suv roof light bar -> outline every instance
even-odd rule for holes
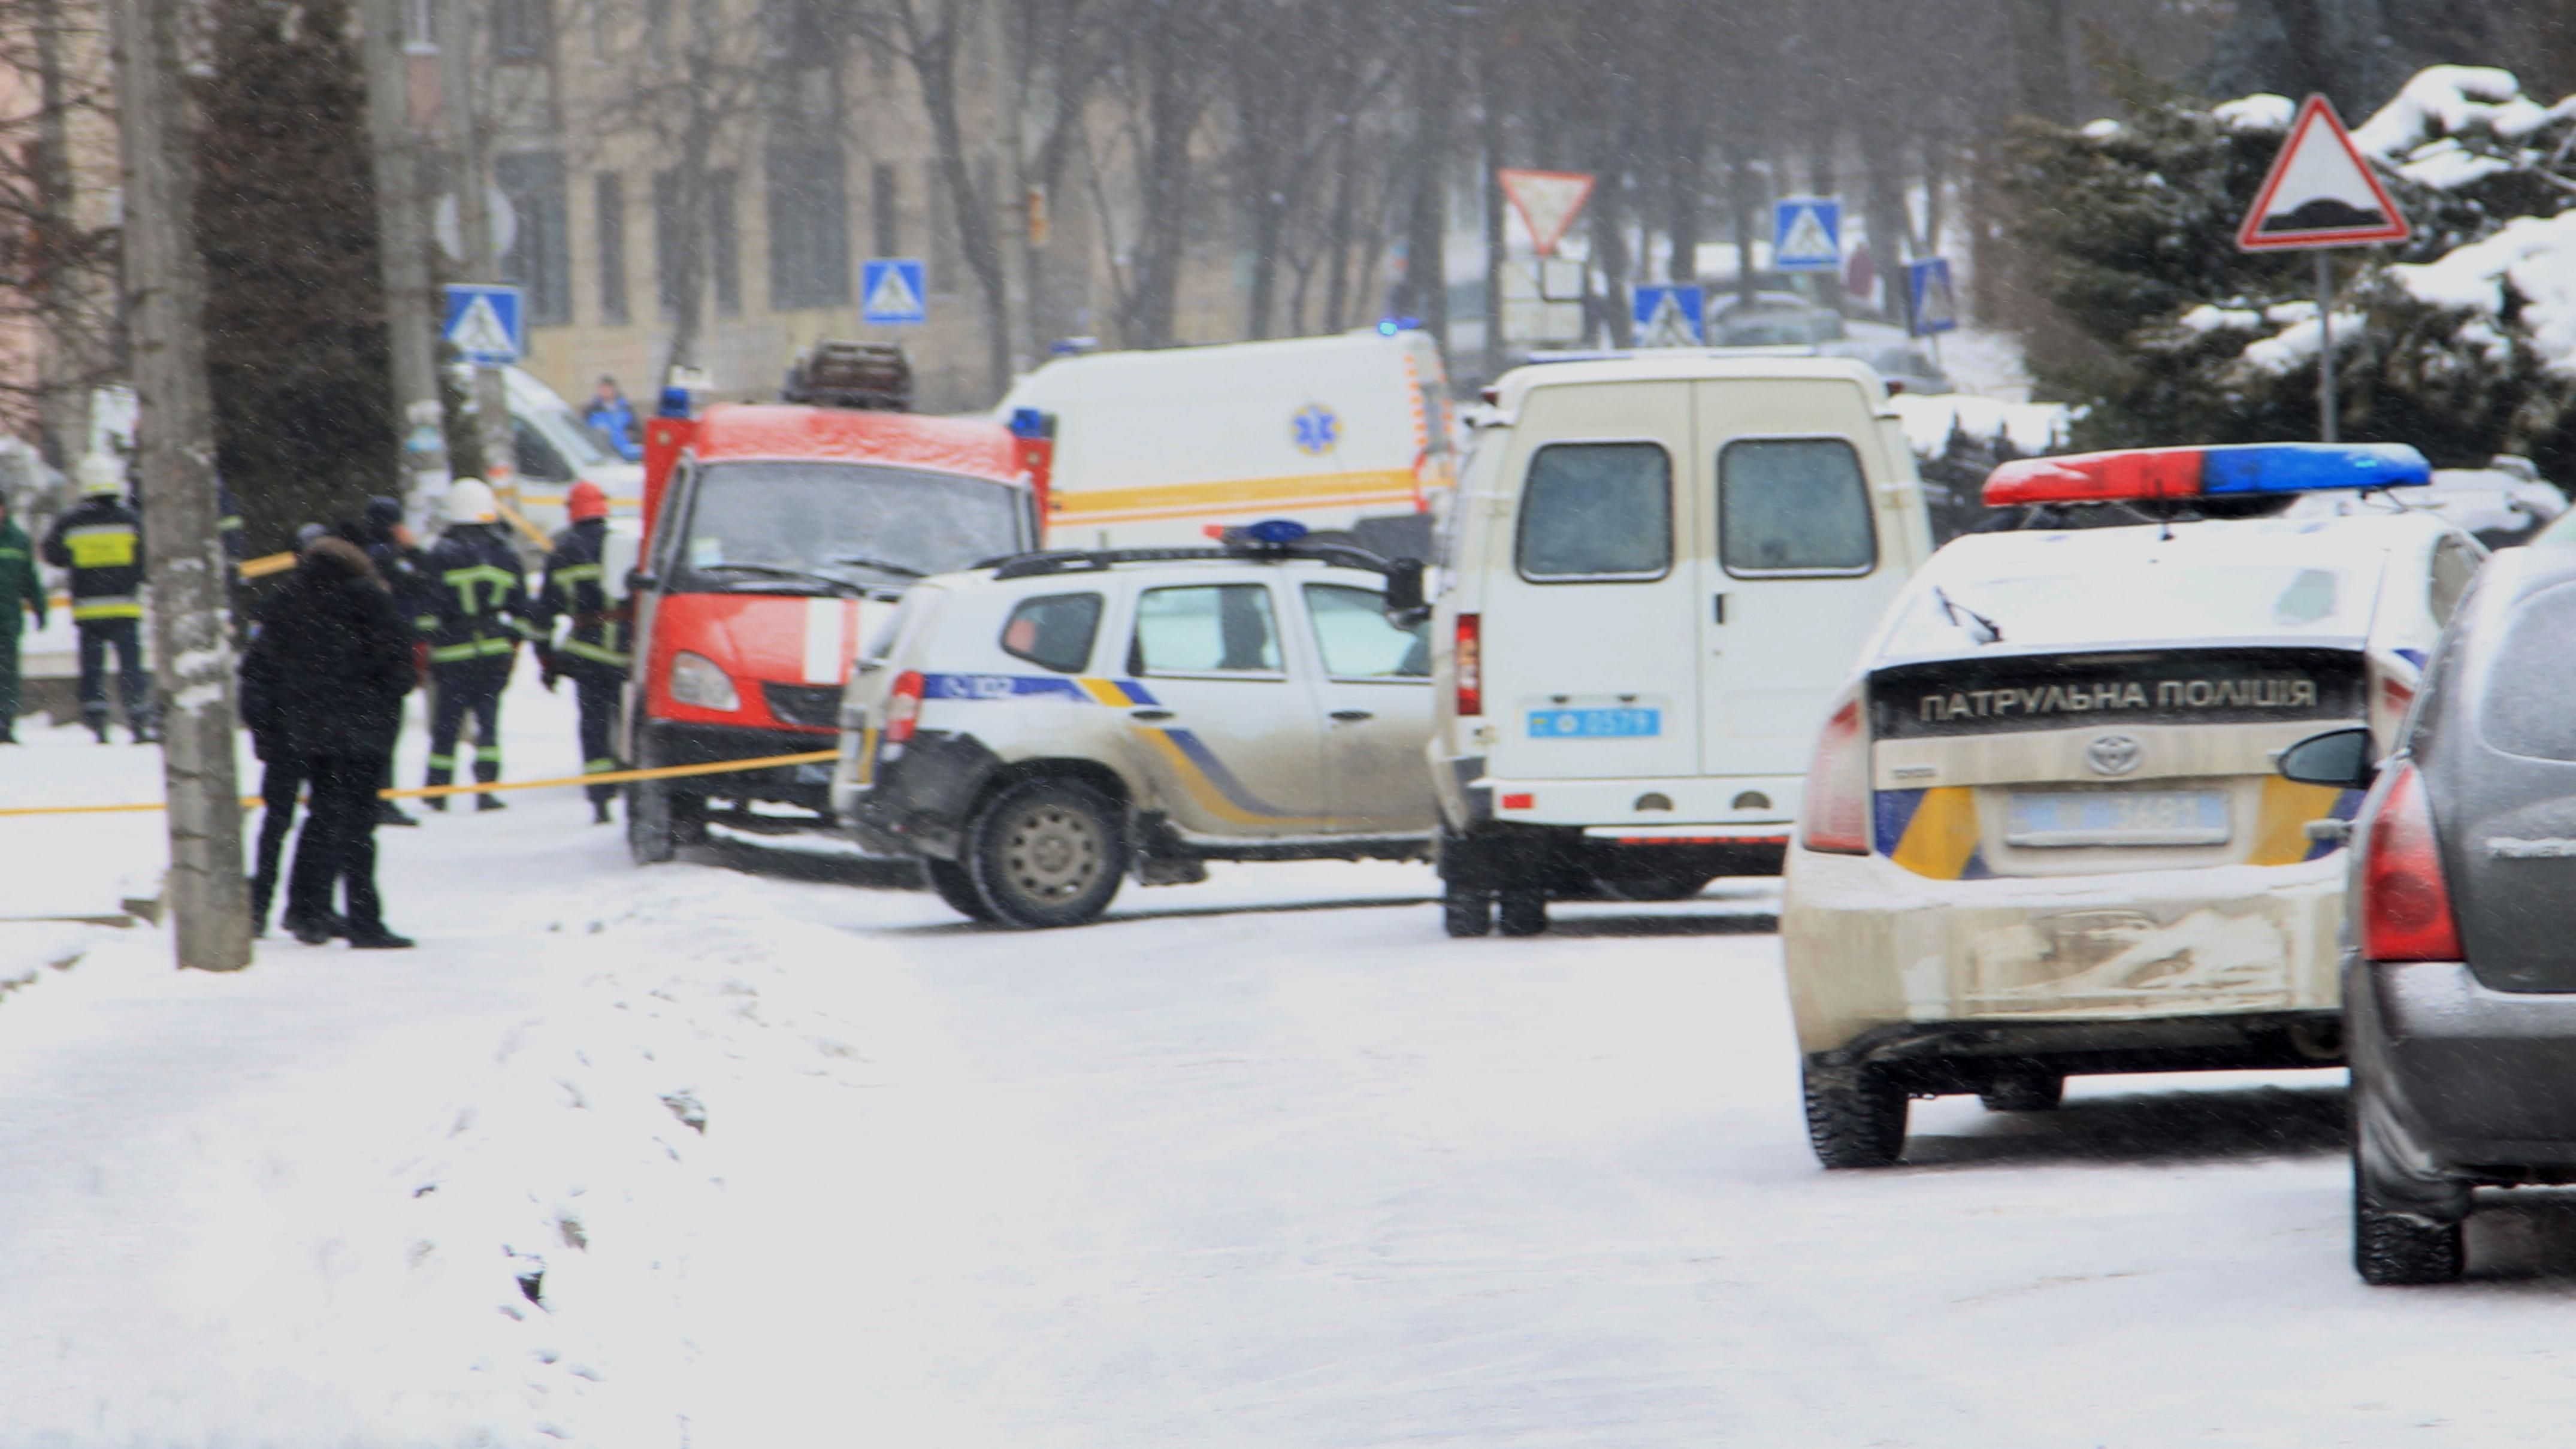
[[[1990,508],[2045,503],[2114,503],[2250,497],[2336,489],[2373,489],[2430,484],[2430,466],[2418,450],[2407,444],[2268,443],[2201,447],[2144,448],[2018,460],[1996,467],[1983,484],[1983,501]]]
[[[978,562],[976,568],[992,567],[997,580],[1105,570],[1121,564],[1242,560],[1274,562],[1301,559],[1384,574],[1395,568],[1395,562],[1354,545],[1321,540],[1302,540],[1285,544],[1236,547],[1174,547],[1095,550],[1052,550],[1003,556]]]

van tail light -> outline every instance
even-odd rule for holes
[[[1834,712],[1822,728],[1808,775],[1801,833],[1806,850],[1864,855],[1868,853],[1871,812],[1868,740],[1858,699],[1851,699]]]
[[[916,729],[925,688],[925,677],[918,671],[906,670],[896,678],[885,701],[883,742],[891,744],[905,744],[911,739]]]
[[[2381,806],[2369,825],[2361,885],[2362,944],[2364,957],[2377,961],[2456,961],[2462,959],[2456,923],[2439,856],[2432,815],[2420,775],[2412,764],[2399,765]]]
[[[1462,613],[1455,617],[1453,672],[1455,681],[1455,713],[1462,717],[1482,715],[1480,614]]]

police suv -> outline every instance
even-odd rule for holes
[[[2360,792],[2293,783],[2273,772],[2279,753],[2332,723],[2366,726],[2384,744],[2413,698],[2427,653],[2486,553],[2472,536],[2426,511],[2389,506],[2316,519],[2259,516],[2301,491],[2422,485],[2425,460],[2408,446],[2259,445],[2096,454],[2008,463],[1986,481],[1988,505],[2035,507],[2037,528],[1970,535],[1943,547],[1891,607],[1823,725],[1787,874],[1781,927],[1815,1149],[1828,1167],[1885,1165],[1901,1152],[1909,1095],[1976,1091],[1996,1110],[2054,1107],[2068,1073],[2333,1065],[2341,1061],[2337,951],[2346,875],[2339,853]],[[2126,526],[2052,527],[2104,521],[2102,509],[2142,518]]]
[[[1037,552],[917,583],[857,662],[845,694],[832,804],[864,849],[919,857],[942,899],[970,917],[1022,928],[1078,924],[1100,916],[1129,872],[1147,886],[1204,880],[1207,859],[1419,858],[1427,854],[1436,810],[1422,756],[1431,715],[1427,631],[1386,614],[1387,561],[1351,546],[1304,540],[1300,524],[1256,524],[1230,547]]]

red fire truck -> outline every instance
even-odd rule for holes
[[[910,366],[898,347],[825,342],[797,360],[783,404],[716,404],[691,417],[686,391],[673,390],[645,429],[644,534],[630,588],[635,630],[624,716],[624,757],[633,768],[716,763],[830,749],[843,687],[858,646],[891,618],[897,598],[914,579],[1041,546],[1052,419],[1032,412],[1002,423],[909,414]],[[829,763],[633,782],[627,798],[629,845],[638,864],[669,860],[678,845],[703,837],[712,801],[725,804],[724,818],[766,831],[829,823]]]

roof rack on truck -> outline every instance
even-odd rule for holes
[[[782,399],[789,403],[852,409],[903,412],[911,411],[914,377],[907,353],[899,344],[825,339],[798,354],[787,370]]]

